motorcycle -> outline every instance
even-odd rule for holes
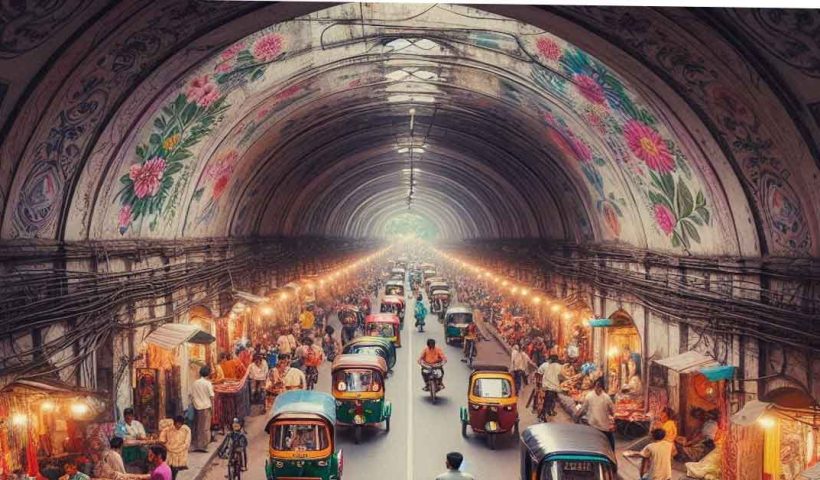
[[[437,393],[444,388],[441,381],[444,375],[442,363],[438,363],[434,364],[422,364],[422,374],[425,381],[426,388],[429,392],[433,403],[437,404]]]

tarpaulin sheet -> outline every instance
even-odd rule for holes
[[[173,323],[168,323],[162,325],[148,335],[144,342],[159,346],[168,349],[172,349],[186,342],[200,344],[207,344],[211,343],[216,339],[211,334],[203,331],[194,325]]]

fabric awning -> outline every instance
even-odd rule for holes
[[[712,358],[700,353],[693,351],[689,351],[678,355],[654,361],[656,363],[680,373],[693,373],[699,371],[701,368],[719,366],[720,364]]]
[[[215,337],[208,333],[203,331],[194,325],[174,323],[168,323],[162,325],[148,335],[144,342],[159,346],[168,349],[172,349],[184,343],[209,344],[215,341]]]
[[[747,426],[752,424],[758,420],[767,410],[773,406],[772,403],[757,401],[759,400],[753,400],[746,403],[741,410],[732,415],[731,419],[732,423],[743,426]]]

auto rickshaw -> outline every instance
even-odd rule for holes
[[[342,326],[341,338],[344,346],[346,344],[355,338],[360,322],[360,312],[359,308],[353,305],[342,305],[339,310],[338,319]]]
[[[391,278],[396,278],[402,280],[404,280],[406,274],[406,270],[404,268],[400,267],[395,267],[391,269]]]
[[[486,434],[489,447],[495,449],[497,435],[509,432],[518,433],[519,425],[519,418],[517,408],[517,393],[515,389],[514,379],[505,366],[485,365],[487,366],[475,366],[468,383],[468,406],[460,408],[460,415],[462,427],[462,436],[467,438],[467,426],[471,428],[473,432]]]
[[[450,293],[449,289],[433,289],[430,298],[430,311],[437,314],[440,320],[444,319],[445,315],[450,303]]]
[[[343,354],[367,354],[380,356],[384,359],[388,367],[388,371],[392,370],[395,366],[396,362],[396,347],[390,339],[374,336],[363,336],[355,339],[347,344],[343,349]]]
[[[334,398],[328,394],[315,391],[295,390],[279,395],[274,405],[272,415],[265,428],[265,432],[269,435],[269,456],[265,468],[267,480],[310,478],[308,479],[339,480],[342,475],[342,452],[335,450],[335,437],[336,407]]]
[[[445,343],[449,344],[452,342],[459,342],[463,341],[466,327],[474,321],[472,309],[464,305],[454,305],[446,309],[444,327],[445,325]]]
[[[390,313],[369,314],[365,319],[365,334],[372,336],[378,336],[391,340],[396,347],[401,347],[400,332],[400,320],[397,315]]]
[[[446,280],[442,277],[433,277],[425,279],[425,290],[428,296],[432,293],[434,283],[438,288],[443,289],[449,289],[449,285]]]
[[[604,434],[593,428],[585,425],[557,423],[538,423],[521,432],[520,480],[549,480],[559,478],[572,478],[596,480],[616,480],[617,461],[608,440]]]
[[[403,328],[404,317],[405,313],[405,302],[402,296],[391,295],[386,295],[381,299],[380,312],[383,313],[394,313],[400,318],[400,327]]]
[[[392,404],[385,399],[385,377],[387,373],[387,365],[381,357],[367,354],[343,354],[335,359],[332,365],[332,392],[336,402],[336,409],[337,425],[351,425],[355,427],[354,437],[356,445],[361,442],[362,432],[365,425],[384,422],[386,431],[390,431],[390,419],[392,412]]]
[[[395,295],[403,297],[405,293],[404,282],[403,280],[388,280],[385,285],[385,295]]]

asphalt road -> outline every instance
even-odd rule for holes
[[[466,404],[467,386],[470,370],[461,360],[460,347],[444,345],[443,328],[434,315],[428,316],[424,333],[417,332],[412,326],[414,319],[413,302],[408,295],[408,309],[396,366],[386,385],[386,396],[394,404],[390,432],[386,432],[382,426],[365,428],[361,445],[354,445],[353,430],[341,426],[337,431],[337,448],[343,451],[344,465],[343,480],[389,479],[394,480],[432,480],[445,470],[445,454],[453,450],[461,452],[466,458],[461,470],[472,473],[479,480],[505,480],[518,478],[519,447],[517,436],[507,435],[498,438],[496,450],[490,450],[483,436],[470,434],[467,439],[462,438],[460,430],[459,407]],[[438,404],[432,404],[428,393],[424,391],[417,359],[428,338],[434,338],[442,347],[449,359],[445,367],[445,389],[439,395]],[[249,467],[243,478],[264,480],[264,467],[267,456],[267,440],[264,430],[265,418],[260,415],[247,418],[246,427],[249,439]],[[479,359],[509,362],[507,355],[494,340],[479,343]],[[227,471],[224,462],[217,459],[203,477],[208,480],[223,480]],[[330,393],[330,363],[325,363],[320,369],[320,380],[316,390]],[[535,421],[531,414],[522,409],[530,389],[526,389],[519,400],[522,430]]]

